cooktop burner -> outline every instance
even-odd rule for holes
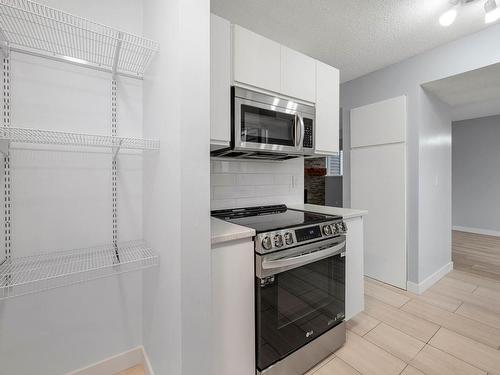
[[[300,226],[320,223],[337,219],[341,219],[341,216],[332,216],[309,212],[305,212],[287,208],[286,205],[276,205],[272,206],[264,206],[211,211],[212,216],[232,223],[255,229],[257,233],[273,231]]]

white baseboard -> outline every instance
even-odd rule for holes
[[[109,375],[118,373],[136,365],[143,364],[146,374],[147,375],[154,375],[148,356],[143,347],[141,346],[113,356],[94,364],[78,370],[69,373],[66,375]]]
[[[487,235],[500,237],[500,231],[490,230],[477,228],[458,226],[453,226],[452,228],[453,230],[465,232],[478,234]]]
[[[145,375],[155,375],[152,367],[148,356],[146,351],[145,351],[144,347],[141,347],[142,351],[143,359],[143,364],[145,372]]]
[[[453,270],[453,262],[450,262],[437,271],[418,284],[410,281],[407,282],[407,291],[417,294],[421,294],[423,293],[438,281],[451,271]]]

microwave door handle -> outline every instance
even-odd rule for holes
[[[305,131],[305,127],[303,117],[299,114],[297,114],[298,120],[299,118],[300,130],[300,138],[298,142],[297,147],[302,148],[302,144],[304,137]]]
[[[346,242],[344,241],[337,245],[330,247],[326,249],[313,252],[308,254],[274,260],[264,261],[262,263],[262,269],[269,270],[281,268],[286,267],[299,267],[334,255],[343,253],[343,250],[345,247]]]
[[[294,120],[295,143],[295,148],[299,147],[300,143],[299,136],[300,130],[299,125],[300,127],[299,120],[299,116],[296,112]]]

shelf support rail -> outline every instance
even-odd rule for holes
[[[11,259],[12,250],[11,233],[12,208],[11,195],[11,163],[9,151],[10,142],[7,140],[1,143],[1,148],[4,155],[3,159],[4,165],[4,172],[3,176],[4,182],[4,255],[2,262]],[[3,128],[8,129],[11,125],[11,116],[10,95],[11,91],[10,72],[10,57],[7,51],[7,55],[3,59],[2,69],[3,71],[2,83],[3,91]]]
[[[118,248],[118,209],[117,204],[118,186],[118,164],[117,155],[121,145],[121,140],[120,145],[114,149],[114,153],[112,161],[112,232],[112,239],[117,263],[120,264],[120,256]],[[117,137],[117,82],[114,77],[111,82],[111,133],[112,137]],[[119,49],[117,45],[117,50],[119,55]]]

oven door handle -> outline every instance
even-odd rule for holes
[[[264,260],[262,263],[262,269],[269,270],[282,268],[287,267],[291,267],[296,268],[313,262],[319,260],[335,255],[344,253],[345,249],[346,242],[344,241],[339,244],[333,246],[326,249],[316,251],[302,255],[285,258],[278,259],[274,260]]]

